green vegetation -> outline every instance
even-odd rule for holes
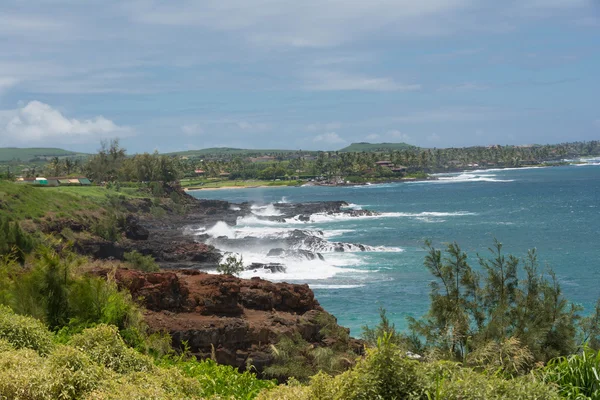
[[[0,306],[0,397],[10,399],[115,399],[130,398],[135,399],[150,398],[157,399],[254,398],[261,390],[273,387],[275,383],[268,381],[259,381],[253,374],[236,372],[233,368],[220,366],[211,361],[200,362],[180,356],[169,356],[157,359],[142,354],[127,346],[115,328],[105,325],[88,328],[70,338],[63,344],[54,343],[55,337],[33,318],[19,316]],[[15,329],[20,329],[15,336]]]
[[[228,254],[225,258],[225,260],[217,266],[217,270],[220,274],[237,275],[244,271],[243,259],[240,255],[239,259],[235,254]]]
[[[431,284],[431,304],[429,312],[421,319],[409,319],[410,329],[418,336],[424,338],[424,343],[415,345],[414,351],[436,351],[445,358],[475,364],[480,360],[488,366],[487,358],[480,353],[489,346],[493,349],[503,349],[509,339],[517,339],[526,352],[508,353],[503,359],[507,364],[498,366],[506,373],[513,373],[517,369],[529,370],[537,362],[546,362],[555,357],[576,352],[582,339],[578,330],[581,308],[567,301],[563,296],[556,275],[551,271],[539,271],[536,252],[532,249],[524,259],[504,254],[502,244],[496,241],[490,251],[490,257],[478,256],[479,271],[469,265],[467,256],[456,243],[448,244],[444,254],[427,243],[428,252],[424,264],[435,279]],[[514,358],[520,358],[523,365],[515,369]]]
[[[367,349],[367,355],[358,361],[354,368],[334,377],[322,372],[312,377],[309,385],[300,385],[293,381],[286,385],[270,391],[263,392],[258,398],[262,400],[289,400],[372,399],[412,399],[427,400],[458,399],[462,400],[471,399],[559,399],[554,387],[547,385],[532,375],[509,379],[505,379],[499,376],[483,374],[450,362],[420,362],[409,359],[402,348],[394,344],[388,334],[378,339],[376,347]]]
[[[124,254],[124,259],[131,267],[133,269],[139,270],[145,272],[158,272],[160,269],[154,258],[152,256],[148,255],[145,256],[137,251],[132,251]]]
[[[345,148],[339,150],[339,152],[387,152],[397,150],[404,150],[415,149],[418,147],[405,143],[378,143],[374,144],[365,142],[361,142],[357,143],[353,143]]]
[[[69,157],[82,155],[83,154],[57,148],[0,148],[0,162],[5,161],[30,161],[37,158],[40,159],[48,159],[54,157]]]

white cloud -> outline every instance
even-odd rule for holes
[[[198,135],[202,135],[204,132],[203,128],[201,127],[197,124],[190,124],[186,125],[180,126],[183,133],[189,136]]]
[[[600,119],[598,119],[594,121],[594,125],[599,128],[600,128]]]
[[[313,141],[316,142],[320,142],[330,144],[336,144],[343,143],[347,142],[336,133],[334,132],[328,132],[330,133],[326,133],[316,136]]]
[[[44,103],[37,101],[32,101],[17,109],[0,111],[0,144],[6,146],[20,144],[31,145],[46,144],[52,141],[63,143],[82,142],[116,136],[127,136],[133,132],[131,128],[117,125],[112,121],[102,116],[97,116],[91,119],[80,120],[67,118],[59,111]]]
[[[421,89],[421,85],[417,84],[401,84],[390,78],[369,77],[363,75],[353,74],[337,71],[327,71],[321,70],[310,72],[307,76],[306,88],[310,90],[323,91],[371,91],[380,92],[403,91],[413,91]]]
[[[366,136],[366,140],[371,141],[375,141],[379,139],[380,137],[380,135],[378,134],[368,134],[370,135]]]

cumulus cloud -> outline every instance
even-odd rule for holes
[[[331,144],[336,144],[345,143],[346,141],[335,132],[328,132],[330,133],[326,133],[319,135],[316,136],[313,141],[316,142]]]
[[[370,135],[366,136],[366,140],[373,141],[379,140],[380,136],[379,134],[368,134]]]
[[[55,141],[68,144],[73,142],[77,143],[115,136],[127,136],[133,132],[131,128],[117,125],[112,121],[102,116],[97,116],[91,119],[80,120],[67,118],[58,110],[47,104],[37,101],[32,101],[21,107],[13,110],[0,111],[0,145],[32,145],[45,144]]]

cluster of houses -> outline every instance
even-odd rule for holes
[[[32,185],[45,186],[90,186],[92,183],[88,178],[84,177],[51,177],[47,178],[45,177],[27,178],[21,177],[17,179],[17,183],[28,184]]]
[[[383,168],[387,168],[391,170],[392,172],[397,173],[406,173],[407,171],[407,167],[394,165],[391,161],[387,161],[383,160],[385,161],[378,161],[377,160],[376,165]]]

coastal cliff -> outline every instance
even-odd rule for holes
[[[336,319],[322,309],[309,286],[284,283],[274,283],[257,278],[246,280],[227,275],[214,275],[192,270],[179,270],[151,273],[122,269],[112,270],[99,268],[91,271],[95,275],[106,277],[114,272],[114,278],[120,287],[129,290],[133,297],[139,299],[145,308],[144,317],[151,331],[168,332],[171,336],[175,347],[182,348],[185,342],[192,353],[201,359],[213,357],[220,363],[243,369],[250,364],[260,372],[274,361],[271,349],[283,337],[292,337],[298,334],[314,347],[334,347],[337,339],[326,334],[325,325]],[[351,339],[347,347],[357,355],[363,354],[363,344],[359,340]]]

